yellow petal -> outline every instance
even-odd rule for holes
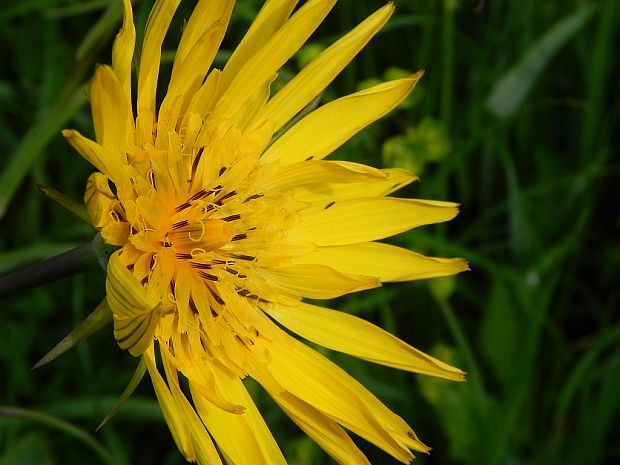
[[[212,70],[205,81],[192,97],[186,112],[182,126],[187,126],[190,120],[190,115],[194,114],[200,116],[199,125],[196,125],[197,129],[202,125],[202,119],[204,119],[207,113],[210,112],[215,102],[217,88],[219,84],[220,72],[217,70]],[[196,131],[193,138],[187,142],[194,142],[198,132]],[[188,137],[186,134],[186,140]]]
[[[112,52],[112,62],[114,71],[125,95],[126,101],[131,103],[131,67],[134,51],[136,34],[134,25],[132,8],[130,0],[123,0],[123,22],[122,27],[115,39]]]
[[[98,228],[102,227],[110,221],[109,214],[114,204],[117,200],[110,189],[109,182],[109,178],[105,175],[99,172],[95,172],[90,175],[88,179],[85,191],[84,200],[90,219],[92,225]]]
[[[330,178],[324,182],[302,186],[296,188],[294,197],[298,200],[305,202],[317,204],[324,206],[334,202],[350,199],[357,199],[366,197],[383,196],[387,195],[405,186],[418,179],[416,176],[403,169],[394,168],[390,169],[377,170],[383,175],[380,177],[369,178],[364,182],[351,182],[347,183],[337,182],[331,182]],[[334,161],[340,165],[345,162],[339,161]]]
[[[394,11],[394,5],[389,3],[377,11],[322,53],[299,73],[267,103],[263,113],[276,123],[276,130],[281,127],[296,114],[301,110],[327,86],[382,27]]]
[[[109,223],[104,224],[100,231],[101,236],[105,243],[116,246],[123,246],[128,242],[129,238],[129,224],[126,222],[112,221],[107,222]]]
[[[219,47],[226,30],[227,18],[226,20],[222,19],[214,23],[202,34],[186,56],[182,61],[175,60],[168,89],[168,93],[174,95],[178,94],[191,96],[193,92],[202,82],[208,71],[214,57]]]
[[[172,373],[172,369],[167,358],[166,352],[162,349],[162,355],[170,388],[166,384],[156,367],[153,347],[150,347],[144,356],[155,390],[157,397],[168,426],[179,449],[187,460],[204,464],[223,465],[219,455],[210,437],[198,416],[180,389],[176,375]]]
[[[242,66],[249,61],[250,57],[257,52],[282,25],[289,17],[299,0],[268,0],[264,4],[260,11],[252,23],[249,29],[227,62],[222,75],[222,82],[218,96],[227,88],[238,73]]]
[[[120,348],[128,351],[134,356],[139,356],[149,347],[153,344],[154,336],[156,328],[159,322],[160,315],[159,308],[157,307],[151,311],[128,318],[124,318],[114,317],[114,336]],[[107,295],[107,302],[113,310],[118,309],[118,301]]]
[[[62,133],[66,140],[88,161],[101,172],[106,175],[115,183],[120,195],[121,191],[129,185],[129,179],[124,167],[125,162],[117,157],[113,156],[108,150],[99,144],[83,136],[78,132],[74,130],[63,130]]]
[[[346,428],[376,445],[400,461],[407,463],[413,458],[409,448],[427,452],[427,447],[416,439],[414,433],[402,419],[392,412],[364,387],[340,368],[320,354],[281,331],[270,346],[271,362],[267,368],[272,377],[282,388],[320,411]]]
[[[289,392],[271,393],[278,404],[296,424],[324,450],[341,465],[370,465],[367,459],[343,429],[334,421],[310,405],[293,396]]]
[[[284,165],[311,158],[316,159],[321,159],[328,155],[362,129],[388,113],[406,97],[423,74],[419,72],[408,78],[387,82],[328,103],[310,113],[291,128],[266,151],[261,159],[265,163],[277,160]]]
[[[266,269],[256,268],[255,274],[262,277],[266,282],[302,297],[317,299],[326,299],[338,297],[348,293],[374,288],[379,285],[378,279],[364,276],[342,274],[327,266],[312,264],[306,265],[293,265],[276,268]]]
[[[469,266],[465,260],[458,258],[450,259],[429,257],[392,245],[374,242],[364,243],[342,246],[319,247],[310,253],[293,258],[293,262],[299,264],[321,264],[332,268],[342,273],[377,277],[382,282],[404,281],[452,275],[467,270]]]
[[[464,380],[465,374],[460,370],[444,363],[414,348],[380,328],[362,319],[346,313],[302,303],[296,307],[289,307],[274,305],[264,309],[268,314],[290,330],[309,340],[322,346],[358,357],[368,361],[407,371],[424,374],[441,378],[460,381]]]
[[[331,161],[314,160],[295,163],[282,167],[276,175],[265,181],[261,187],[263,192],[273,190],[284,190],[290,188],[309,184],[340,183],[367,183],[371,181],[381,180],[387,177],[381,170],[368,167],[357,163],[341,164]]]
[[[178,96],[182,96],[182,114],[186,110],[193,96],[200,87],[210,67],[224,36],[234,1],[229,0],[219,0],[215,3],[205,1],[199,2],[186,27],[176,54],[168,89],[161,106],[159,119],[168,112],[172,101]]]
[[[222,23],[224,31],[229,20],[234,4],[234,0],[199,0],[192,13],[185,27],[175,55],[175,65],[184,61],[198,42],[200,41],[206,31],[210,29],[215,23]],[[211,63],[208,59],[203,64],[205,71],[210,67]],[[215,46],[217,50],[223,37],[223,30],[222,37],[217,42]],[[207,52],[206,55],[211,55]]]
[[[138,90],[137,105],[138,113],[145,112],[155,116],[155,101],[157,84],[161,58],[161,47],[173,16],[181,0],[157,0],[151,11],[147,22],[138,75]]]
[[[121,256],[122,250],[111,255],[107,265],[106,298],[114,316],[114,335],[120,347],[127,350],[134,356],[143,353],[152,343],[161,312],[158,299],[149,293],[127,268]]]
[[[234,113],[242,107],[248,95],[253,94],[258,87],[273,79],[277,71],[303,44],[322,21],[335,4],[335,0],[309,0],[296,11],[294,15],[275,32],[241,67],[222,96],[222,100],[227,102],[228,109]],[[222,80],[226,79],[227,69],[225,68],[222,75]]]
[[[127,136],[127,123],[129,119],[130,105],[113,69],[104,65],[100,65],[96,68],[89,93],[96,139],[114,158],[124,162],[126,158]]]
[[[144,353],[143,357],[147,365],[147,368],[152,381],[157,398],[163,414],[177,446],[182,453],[188,450],[190,441],[188,427],[187,423],[183,420],[183,415],[172,396],[164,380],[156,367],[153,347],[151,347]]]
[[[240,464],[265,465],[287,465],[285,460],[262,417],[240,379],[229,375],[215,364],[214,369],[217,387],[221,392],[225,392],[232,401],[244,406],[247,410],[242,414],[233,414],[223,411],[206,400],[192,389],[192,396],[197,409],[203,421],[229,463]]]
[[[288,238],[292,240],[307,240],[321,246],[342,245],[352,244],[377,240],[403,232],[418,226],[446,221],[455,217],[458,212],[456,203],[394,198],[365,198],[346,200],[325,205],[315,206],[299,212],[301,222],[289,230]]]

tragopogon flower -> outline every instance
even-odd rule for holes
[[[177,50],[167,91],[160,105],[155,104],[162,42],[180,0],[158,0],[150,13],[139,63],[136,106],[133,110],[130,82],[135,36],[130,0],[124,0],[124,21],[113,47],[112,66],[98,66],[90,88],[96,142],[70,129],[63,133],[74,148],[99,170],[89,178],[85,200],[92,221],[108,244],[119,246],[107,265],[107,303],[113,314],[114,334],[120,347],[144,359],[172,435],[187,460],[212,465],[225,462],[238,465],[285,464],[285,459],[241,381],[248,375],[257,380],[286,413],[329,454],[342,464],[369,463],[344,430],[360,435],[404,463],[413,459],[412,451],[429,451],[407,424],[343,370],[284,331],[281,326],[315,343],[383,365],[449,379],[463,379],[463,373],[413,348],[366,321],[347,314],[304,303],[303,298],[326,299],[378,286],[385,281],[403,281],[457,273],[468,267],[463,260],[430,258],[377,241],[417,226],[449,220],[458,213],[455,203],[394,198],[386,196],[417,178],[402,169],[378,169],[350,162],[323,159],[365,126],[386,114],[408,95],[421,75],[388,82],[325,104],[294,123],[279,138],[273,136],[316,97],[386,22],[394,8],[388,3],[330,47],[272,97],[269,89],[280,67],[300,48],[334,5],[336,0],[309,0],[294,12],[297,0],[268,0],[223,70],[210,69],[232,11],[234,0],[199,0],[185,28]],[[183,391],[179,373],[187,380],[190,400]]]

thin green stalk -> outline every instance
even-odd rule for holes
[[[45,261],[30,266],[14,272],[0,278],[0,301],[41,285],[69,276],[94,269],[98,268],[98,259],[93,242],[89,242],[69,251]]]
[[[468,376],[467,378],[475,393],[480,402],[485,396],[485,388],[482,381],[481,372],[479,368],[471,346],[457,318],[451,305],[446,299],[436,298],[436,301],[445,320],[449,330],[459,349],[459,353],[462,354],[468,370]],[[482,405],[481,401],[478,405]]]
[[[493,426],[493,439],[490,443],[490,447],[487,451],[487,465],[498,465],[505,461],[512,440],[515,436],[515,432],[518,428],[519,419],[532,388],[532,382],[534,378],[536,357],[539,353],[542,336],[542,332],[549,308],[550,303],[558,281],[558,275],[552,275],[546,282],[545,287],[538,292],[530,292],[522,286],[514,291],[515,299],[523,309],[523,313],[529,315],[528,329],[524,334],[520,345],[519,356],[516,360],[517,366],[515,373],[514,388],[507,394],[505,406],[502,413],[502,423]]]
[[[65,97],[57,99],[56,103],[41,120],[33,125],[23,138],[13,154],[6,168],[0,175],[0,219],[4,216],[9,204],[21,182],[28,173],[45,147],[51,140],[86,101],[86,85],[72,88],[70,93]]]
[[[441,89],[440,116],[446,127],[450,128],[453,98],[454,76],[454,13],[457,3],[453,0],[444,0],[443,5],[442,34],[442,74]]]
[[[586,74],[588,81],[587,96],[588,110],[584,114],[584,126],[581,141],[581,155],[582,165],[586,165],[597,150],[597,140],[600,134],[601,122],[603,118],[603,109],[605,98],[606,85],[610,76],[609,72],[614,62],[615,47],[613,41],[616,34],[619,17],[617,13],[618,7],[618,0],[605,0],[599,12],[598,21],[594,45],[592,51],[592,59]]]
[[[65,421],[58,418],[42,412],[9,406],[0,406],[0,416],[29,420],[51,428],[55,429],[75,438],[86,445],[98,455],[102,463],[109,465],[115,465],[116,463],[114,459],[108,451],[96,440],[92,436],[81,429]]]

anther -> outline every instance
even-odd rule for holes
[[[172,225],[172,230],[177,230],[189,225],[189,221],[187,220],[182,220]]]

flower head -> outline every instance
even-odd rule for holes
[[[234,0],[200,0],[185,28],[177,50],[167,90],[160,106],[156,102],[162,42],[180,0],[157,0],[148,19],[137,77],[137,105],[133,108],[130,82],[135,37],[130,0],[124,0],[124,21],[113,47],[112,66],[99,65],[89,88],[96,142],[68,129],[63,135],[99,171],[90,176],[84,198],[92,221],[106,242],[119,247],[107,263],[107,303],[114,316],[114,335],[120,347],[145,360],[162,410],[178,447],[188,460],[204,464],[255,464],[285,464],[284,458],[241,381],[247,376],[254,377],[293,420],[340,464],[368,463],[342,427],[370,441],[404,463],[414,458],[411,451],[428,451],[405,422],[340,368],[281,329],[285,327],[306,339],[373,362],[448,379],[462,379],[464,373],[414,349],[370,323],[347,314],[303,303],[303,298],[326,299],[378,286],[385,281],[400,281],[454,274],[468,267],[461,259],[433,259],[377,241],[417,226],[449,220],[458,213],[455,203],[394,198],[388,195],[417,178],[401,169],[378,169],[350,162],[323,159],[365,126],[389,112],[410,92],[422,74],[388,82],[325,104],[282,131],[286,124],[317,96],[391,16],[393,4],[386,5],[329,48],[272,97],[269,90],[279,68],[300,48],[334,5],[335,0],[308,0],[293,13],[297,0],[268,0],[222,71],[210,67],[224,35]],[[179,373],[189,383],[188,397],[182,389]]]

